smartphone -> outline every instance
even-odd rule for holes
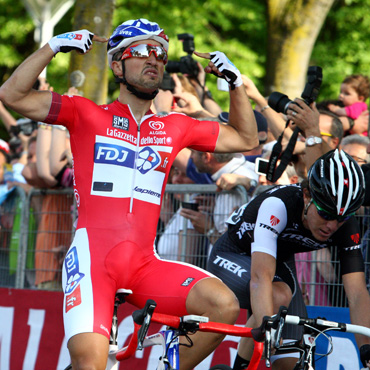
[[[222,78],[218,78],[217,81],[217,86],[218,90],[222,91],[229,92],[229,86],[228,82],[224,79]]]
[[[268,166],[269,160],[264,159],[259,157],[260,158],[256,158],[255,165],[255,172],[260,175],[266,175],[267,173]]]
[[[183,208],[194,210],[194,211],[198,211],[198,203],[182,202],[181,204]]]

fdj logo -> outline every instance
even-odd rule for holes
[[[95,143],[95,163],[101,163],[117,165],[124,166],[132,168],[134,163],[135,157],[135,153],[131,150],[127,148],[120,146],[111,144]]]
[[[137,162],[137,169],[143,174],[147,173],[149,171],[155,167],[160,163],[160,158],[158,154],[151,148],[149,147],[145,147],[139,152]]]
[[[68,253],[65,258],[65,267],[67,275],[67,282],[65,292],[66,294],[70,293],[76,288],[78,284],[85,275],[84,274],[79,272],[79,263],[77,251],[76,247],[73,247]]]
[[[104,143],[96,143],[94,149],[95,153],[94,157],[95,157],[94,163],[99,163],[115,165],[122,166],[130,168],[135,168],[135,151],[128,148],[117,145],[110,144]],[[152,148],[148,147],[144,147],[141,151],[137,153],[136,164],[136,168],[140,173],[144,174],[158,166],[161,162],[161,158]]]

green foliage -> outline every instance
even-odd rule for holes
[[[32,33],[34,28],[32,21],[26,13],[23,4],[20,2],[12,2],[8,0],[0,0],[0,56],[0,82],[3,82],[9,75],[12,69],[19,64],[24,59],[24,55],[28,55],[33,51],[34,45]],[[28,53],[24,54],[27,49]]]

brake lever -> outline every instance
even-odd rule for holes
[[[156,302],[152,300],[148,300],[145,305],[143,309],[134,312],[133,315],[134,320],[138,325],[142,324],[139,330],[137,335],[138,341],[137,349],[142,351],[143,347],[143,342],[147,334],[153,313],[156,306]]]

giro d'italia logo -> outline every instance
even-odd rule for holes
[[[145,147],[139,152],[137,162],[137,168],[140,173],[144,174],[146,173],[157,166],[160,162],[160,158],[158,154],[151,148],[149,147]]]

